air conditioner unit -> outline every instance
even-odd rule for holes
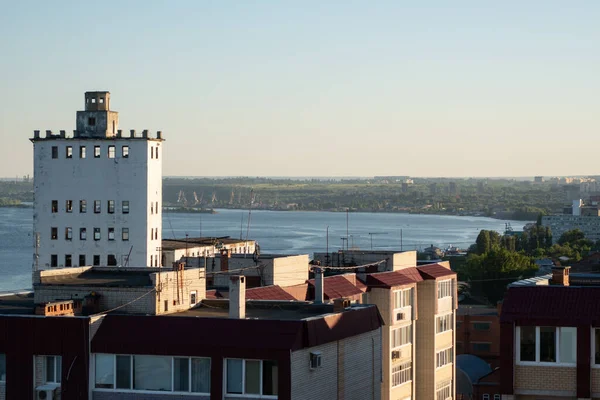
[[[36,400],[53,400],[56,398],[55,394],[57,386],[53,385],[44,385],[42,386],[38,386],[36,389]]]
[[[400,350],[394,350],[391,355],[392,359],[392,360],[396,360],[400,358],[401,353]]]
[[[320,352],[311,352],[310,355],[310,369],[313,370],[321,367],[322,365],[322,353]]]
[[[396,321],[404,320],[406,315],[404,314],[406,313],[400,312],[396,314]]]

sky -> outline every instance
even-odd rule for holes
[[[63,1],[49,2],[0,0],[0,177],[20,176],[33,173],[32,130],[74,130],[76,111],[84,108],[84,91],[110,90],[112,109],[120,112],[120,129],[162,131],[165,139],[163,174],[170,176],[485,176],[586,175],[599,174],[598,157],[600,125],[600,1],[478,1],[249,1]]]

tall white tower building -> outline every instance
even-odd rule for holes
[[[67,136],[65,131],[55,134],[48,130],[43,138],[38,131],[34,131],[34,196],[34,269],[49,269],[55,267],[72,267],[88,265],[137,267],[142,266],[158,266],[162,235],[162,132],[157,132],[156,137],[150,137],[146,129],[141,135],[132,130],[127,135],[118,129],[118,113],[110,110],[110,93],[105,91],[85,93],[85,111],[78,111],[73,136]]]

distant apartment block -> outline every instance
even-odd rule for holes
[[[550,228],[553,236],[553,242],[556,243],[562,234],[570,230],[579,229],[584,233],[586,238],[595,241],[600,240],[600,214],[598,205],[590,206],[584,206],[581,199],[573,200],[571,207],[566,208],[564,214],[552,215],[542,217],[542,225]]]

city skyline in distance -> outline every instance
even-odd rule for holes
[[[379,2],[376,7],[352,2],[300,6],[291,2],[268,4],[179,2],[173,5],[132,1],[113,9],[109,0],[104,9],[74,2],[39,6],[32,10],[18,3],[8,5],[0,18],[4,59],[0,71],[5,78],[0,85],[0,135],[4,143],[0,159],[0,175],[8,177],[32,174],[32,130],[73,130],[75,112],[84,108],[82,91],[105,90],[112,92],[112,109],[121,112],[120,128],[165,132],[164,176],[351,176],[478,177],[583,176],[596,174],[595,145],[600,119],[597,115],[600,57],[595,50],[600,32],[594,18],[600,6],[588,0],[566,5],[537,2],[483,5],[471,0],[451,5],[435,1],[426,6]]]

